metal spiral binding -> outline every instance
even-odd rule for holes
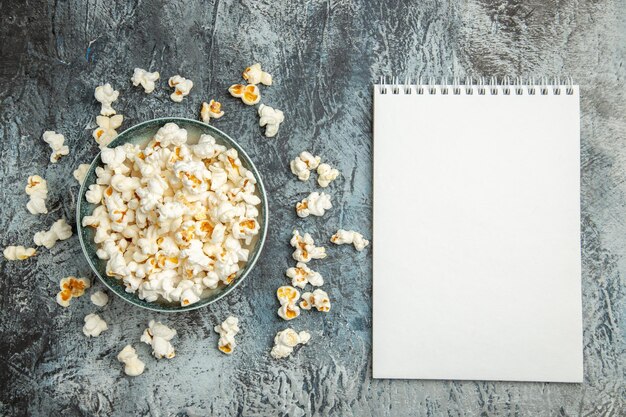
[[[442,77],[438,79],[430,76],[425,84],[421,76],[414,80],[409,77],[405,78],[402,84],[397,77],[389,77],[381,76],[379,87],[380,94],[429,95],[439,94],[444,95],[460,95],[464,92],[466,96],[475,94],[482,95],[548,95],[551,91],[553,95],[572,95],[574,91],[573,81],[570,76],[563,80],[559,77],[542,77],[537,83],[534,77],[517,77],[512,81],[508,76],[502,77],[479,77],[476,81],[471,77],[466,77],[462,83],[458,76],[453,77],[451,85],[447,77]]]

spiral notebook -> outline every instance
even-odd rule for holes
[[[579,87],[574,85],[389,85],[383,83],[374,87],[373,332],[373,376],[377,378],[581,382],[583,377],[581,286],[580,209]]]

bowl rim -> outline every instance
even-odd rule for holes
[[[233,284],[226,287],[224,291],[213,299],[201,300],[189,306],[172,308],[161,308],[158,304],[149,302],[139,303],[132,297],[125,297],[118,293],[119,289],[112,286],[99,272],[97,267],[92,263],[83,238],[83,230],[81,214],[81,210],[87,187],[87,181],[82,181],[79,189],[75,220],[78,235],[83,254],[92,271],[109,290],[128,303],[141,308],[162,313],[176,313],[192,311],[213,304],[232,292],[249,274],[254,268],[265,245],[269,224],[269,205],[264,185],[261,176],[249,155],[243,149],[232,137],[221,130],[199,120],[181,117],[160,117],[136,124],[119,133],[107,147],[112,148],[130,142],[124,138],[148,124],[173,123],[180,121],[196,125],[204,129],[209,128],[225,138],[231,143],[227,144],[236,149],[239,155],[243,155],[244,159],[248,165],[247,169],[252,172],[257,182],[257,188],[260,195],[263,214],[263,226],[260,231],[255,252],[245,265],[243,272]],[[90,164],[88,172],[95,170],[97,161],[101,158],[101,148]]]

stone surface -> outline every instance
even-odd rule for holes
[[[196,116],[201,102],[213,98],[222,102],[226,115],[213,124],[236,138],[256,162],[268,188],[271,212],[269,239],[263,258],[247,281],[231,295],[208,308],[186,314],[160,315],[138,309],[113,296],[109,305],[97,309],[85,295],[65,310],[54,302],[59,280],[66,275],[92,276],[75,236],[23,263],[0,261],[0,376],[0,414],[43,416],[131,415],[170,416],[230,415],[547,416],[625,416],[624,274],[626,270],[626,146],[625,100],[626,2],[618,0],[548,2],[491,0],[398,2],[328,1],[133,1],[103,2],[70,0],[41,2],[6,1],[0,2],[0,120],[1,246],[31,243],[34,232],[47,228],[61,215],[73,222],[78,186],[71,173],[81,163],[89,162],[99,150],[90,135],[99,106],[92,97],[95,86],[108,81],[122,93],[116,107],[125,117],[124,127],[158,116]],[[275,288],[287,282],[283,272],[292,264],[288,239],[294,226],[325,242],[337,228],[358,229],[371,238],[371,84],[383,75],[438,77],[455,75],[541,76],[570,75],[581,85],[583,278],[585,381],[583,385],[518,383],[372,380],[371,375],[371,247],[359,254],[347,246],[329,248],[330,257],[311,266],[323,273],[334,308],[329,314],[307,312],[290,325],[311,331],[313,339],[287,360],[275,361],[269,355],[275,333],[287,326],[276,315]],[[302,184],[289,172],[288,161],[306,148],[340,169],[343,175],[329,187],[335,207],[323,218],[297,219],[292,206],[314,188],[314,179]],[[264,103],[284,110],[286,119],[277,138],[264,138],[254,109],[228,96],[227,86],[240,80],[240,71],[257,60],[274,75],[274,86],[262,89]],[[157,319],[178,330],[176,359],[156,362],[138,338],[150,319]],[[47,178],[49,215],[33,216],[26,211],[25,179],[35,173]],[[240,317],[239,347],[231,357],[219,353],[213,326],[231,314]],[[130,342],[147,365],[143,376],[127,378],[115,355]],[[64,134],[72,152],[57,164],[48,164],[50,150],[40,137],[49,128]],[[161,71],[162,78],[152,96],[132,87],[129,80],[135,66]],[[166,79],[175,73],[194,80],[194,89],[181,105],[170,102]],[[80,333],[84,315],[97,311],[110,325],[105,336],[89,340]],[[87,294],[103,287],[98,282]]]

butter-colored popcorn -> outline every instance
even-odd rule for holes
[[[313,307],[322,312],[326,312],[330,311],[331,306],[330,301],[328,294],[324,291],[320,289],[316,289],[312,292],[307,292],[302,295],[302,300],[299,304],[300,307],[305,310],[309,310]]]
[[[98,315],[93,313],[87,315],[84,319],[85,323],[82,330],[85,336],[90,337],[97,337],[104,331],[108,329],[108,324]]]
[[[73,276],[69,276],[60,280],[60,287],[61,291],[58,292],[56,298],[56,302],[60,305],[64,307],[68,307],[72,298],[76,298],[82,296],[86,289],[90,287],[90,281],[86,278],[77,278]]]
[[[240,98],[244,104],[249,105],[253,105],[258,103],[261,99],[260,91],[257,86],[252,84],[248,85],[239,84],[235,84],[228,88],[230,93],[233,97]]]
[[[104,116],[111,116],[116,114],[116,111],[112,107],[112,103],[118,99],[119,95],[119,91],[113,89],[109,83],[99,86],[95,90],[94,96],[97,101],[101,103],[101,107],[100,114]]]
[[[322,275],[318,272],[312,270],[304,263],[298,261],[296,267],[292,267],[288,268],[286,272],[286,276],[292,280],[292,286],[301,288],[305,288],[306,284],[309,284],[313,286],[319,286],[323,285],[324,281]]]
[[[53,131],[45,131],[43,134],[42,139],[49,145],[52,150],[52,153],[50,157],[50,162],[54,163],[58,162],[61,157],[69,154],[69,149],[67,145],[64,145],[64,136]]]
[[[76,180],[77,180],[79,184],[82,184],[88,172],[90,165],[88,164],[80,164],[77,169],[73,171],[73,175]]]
[[[209,123],[211,119],[219,119],[224,115],[224,111],[221,110],[221,103],[216,101],[212,99],[209,103],[203,102],[201,106],[200,115],[201,120],[206,123]]]
[[[111,117],[103,116],[97,116],[96,121],[98,128],[94,130],[92,135],[98,144],[101,149],[107,146],[116,138],[118,134],[116,129],[120,127],[123,121],[123,115],[115,115]]]
[[[300,202],[296,204],[296,212],[299,217],[304,218],[310,215],[321,217],[325,214],[326,210],[329,210],[332,206],[329,195],[324,193],[312,192],[311,194]]]
[[[109,299],[108,295],[102,291],[97,291],[90,296],[90,299],[93,304],[100,307],[103,307],[108,303]]]
[[[71,226],[69,226],[64,218],[61,218],[52,225],[48,231],[40,231],[35,234],[33,239],[35,244],[39,246],[44,246],[49,249],[50,249],[55,245],[58,240],[65,240],[70,238],[72,234]]]
[[[348,231],[343,229],[339,229],[331,238],[331,242],[337,245],[349,244],[353,244],[357,251],[362,251],[365,247],[369,245],[369,240],[364,239],[363,235],[355,231]]]
[[[153,92],[155,88],[155,83],[160,77],[159,72],[149,72],[143,69],[139,68],[135,68],[131,81],[135,87],[141,85],[144,89],[145,93],[149,94]]]
[[[170,342],[177,334],[176,330],[170,328],[160,322],[155,322],[155,320],[151,320],[147,329],[143,333],[140,340],[145,343],[151,346],[153,350],[152,353],[155,358],[160,359],[164,357],[168,359],[175,357],[175,352],[174,348]]]
[[[294,230],[292,238],[290,242],[291,246],[295,248],[295,250],[292,255],[293,259],[299,262],[307,263],[312,259],[324,259],[327,255],[324,247],[317,247],[312,237],[307,233],[301,236],[297,230]]]
[[[244,70],[242,75],[244,80],[246,80],[249,84],[253,84],[255,85],[260,83],[268,86],[272,86],[272,76],[268,73],[263,71],[259,63],[255,63],[249,67]]]
[[[176,90],[170,96],[172,101],[179,103],[183,101],[183,97],[187,96],[190,92],[193,86],[193,82],[179,75],[174,76],[169,78],[168,85]]]
[[[291,320],[297,318],[300,314],[300,309],[296,304],[300,296],[299,291],[293,287],[289,286],[283,286],[278,289],[276,294],[281,306],[278,311],[278,315],[285,320]]]
[[[218,343],[218,349],[222,352],[229,355],[231,355],[236,346],[235,335],[240,331],[238,318],[233,316],[229,316],[226,320],[219,325],[215,326],[214,330],[220,335]]]
[[[307,181],[310,177],[310,172],[318,167],[320,163],[321,159],[319,156],[314,156],[310,153],[306,151],[302,151],[295,159],[290,162],[290,167],[293,174],[297,176],[299,180],[303,181]]]
[[[278,132],[280,125],[284,120],[284,114],[282,111],[263,104],[261,104],[258,109],[259,121],[259,125],[266,128],[265,131],[265,137],[274,137]]]
[[[318,180],[318,184],[323,188],[328,187],[329,184],[338,177],[339,173],[338,169],[332,168],[329,164],[323,163],[317,167]]]
[[[306,331],[297,332],[290,328],[284,330],[277,333],[274,340],[274,345],[271,351],[271,356],[276,359],[279,359],[287,357],[291,354],[296,346],[300,344],[306,344],[310,341],[311,335]]]
[[[126,375],[131,376],[136,376],[140,375],[144,372],[145,366],[144,362],[139,359],[135,349],[131,345],[127,345],[117,356],[117,360],[125,365],[124,371]]]
[[[8,246],[4,248],[3,253],[4,257],[8,260],[25,260],[31,257],[36,255],[36,250],[33,248],[26,248],[23,246]]]
[[[47,185],[47,181],[38,175],[33,175],[28,178],[28,183],[25,189],[26,194],[30,197],[26,207],[31,214],[44,214],[48,213],[46,206],[46,201],[48,192]]]

